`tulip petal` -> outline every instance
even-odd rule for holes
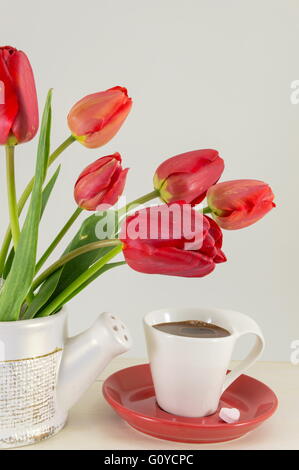
[[[86,96],[74,105],[70,111],[68,117],[68,125],[73,135],[85,146],[89,148],[96,148],[101,146],[108,142],[118,131],[128,114],[132,105],[132,101],[129,97],[125,88],[118,86],[105,91],[96,93]]]
[[[7,49],[0,49],[0,86],[4,86],[4,95],[5,103],[0,105],[0,120],[1,124],[0,129],[0,145],[6,144],[11,130],[12,125],[14,121],[18,111],[18,103],[16,93],[14,89],[11,77],[7,66],[6,61],[10,54]]]
[[[119,130],[129,113],[132,106],[132,101],[130,100],[119,109],[105,124],[100,131],[91,133],[87,135],[85,139],[82,143],[89,148],[96,148],[104,145],[112,139],[116,134]]]
[[[258,210],[252,212],[250,216],[243,210],[235,211],[226,217],[218,217],[216,214],[214,217],[215,220],[221,228],[228,230],[235,230],[248,227],[248,226],[252,225],[258,221],[262,218],[276,206],[273,202],[267,202],[265,201],[259,205]]]
[[[255,180],[234,180],[217,184],[211,187],[208,191],[207,195],[208,203],[213,212],[213,217],[220,227],[230,230],[234,230],[244,228],[253,224],[266,215],[275,205],[273,201],[274,195],[269,185],[261,181]]]
[[[167,159],[157,168],[156,172],[158,175],[160,180],[165,180],[170,174],[190,172],[190,173],[194,173],[200,170],[206,164],[215,160],[219,157],[218,151],[213,149],[202,149],[183,153]]]
[[[29,61],[26,55],[21,51],[17,51],[9,57],[8,65],[15,89],[19,105],[19,110],[11,130],[19,142],[26,142],[32,139],[37,133],[39,122],[37,97],[35,83],[32,69]]]
[[[214,257],[214,261],[215,263],[219,263],[226,262],[227,260],[226,256],[222,250],[218,250],[218,252],[216,256]]]
[[[109,163],[113,160],[115,160],[115,165],[117,161],[121,163],[121,158],[120,154],[116,152],[112,155],[101,157],[96,160],[86,167],[80,174],[78,178],[77,182],[84,177],[89,174],[97,172],[101,168],[108,163]]]
[[[167,203],[176,201],[180,199],[193,205],[197,204],[203,200],[209,187],[218,181],[224,169],[224,162],[216,150],[210,149],[204,149],[184,153],[170,158],[162,163],[155,172],[154,179],[154,188],[160,191],[160,196],[163,201]]]
[[[100,158],[88,166],[79,176],[74,189],[74,197],[79,206],[87,210],[101,210],[100,207],[103,203],[105,206],[105,210],[107,210],[107,205],[113,206],[117,201],[124,189],[128,169],[123,170],[121,166],[121,156],[118,152],[114,154]]]
[[[221,250],[222,240],[221,230],[213,220],[193,210],[189,214],[189,221],[184,220],[187,213],[184,209],[191,206],[181,202],[179,217],[165,217],[164,211],[168,211],[173,204],[143,209],[128,217],[122,227],[119,237],[123,244],[123,252],[128,265],[137,271],[150,274],[160,274],[185,277],[202,277],[213,271],[216,263],[224,262],[226,258]],[[192,225],[192,218],[200,217],[199,233],[194,237],[201,236],[201,243],[198,249],[189,248],[185,236],[185,224]],[[172,237],[174,232],[181,235],[179,239]]]
[[[208,189],[219,180],[224,168],[224,164],[223,159],[219,158],[212,162],[203,166],[199,172],[191,173],[176,173],[168,177],[161,189],[161,194],[162,198],[165,191],[169,196],[166,202],[173,202],[178,199],[182,199],[193,205],[199,204],[205,197]]]
[[[114,206],[123,192],[125,187],[126,182],[127,174],[129,170],[127,167],[126,169],[122,170],[118,176],[116,181],[114,181],[111,185],[110,189],[107,190],[105,194],[104,200],[104,204],[112,206]],[[97,206],[97,210],[101,210],[100,206]]]
[[[125,246],[123,252],[128,265],[136,271],[149,274],[158,274],[185,277],[202,277],[212,272],[215,266],[213,262],[208,258],[196,252],[180,250],[174,247],[168,248],[154,248],[144,243],[140,249],[136,249],[136,246],[132,249]]]
[[[72,131],[74,130],[76,135],[84,135],[99,131],[103,126],[106,121],[118,111],[120,107],[124,105],[127,100],[127,94],[126,89],[119,87],[114,87],[114,88],[104,91],[91,94],[84,97],[73,106],[68,116],[68,122]]]
[[[115,159],[112,158],[97,170],[93,172],[88,172],[84,171],[85,175],[83,176],[80,175],[75,185],[74,197],[79,206],[84,208],[87,210],[96,210],[96,207],[102,202],[102,197],[105,193],[111,182],[111,178],[119,166],[119,162]]]

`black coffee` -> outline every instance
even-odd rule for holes
[[[214,324],[201,321],[197,320],[188,320],[186,321],[161,323],[153,325],[153,327],[161,331],[171,334],[179,336],[191,337],[206,338],[218,338],[223,337],[230,336],[230,332],[223,328]]]

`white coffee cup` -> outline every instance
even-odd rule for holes
[[[261,330],[255,321],[246,315],[229,310],[202,308],[170,308],[150,312],[144,316],[144,326],[151,371],[156,395],[157,402],[162,409],[173,414],[189,417],[202,417],[215,413],[219,404],[220,397],[230,384],[234,381],[258,359],[264,348],[264,340]],[[153,327],[156,324],[170,322],[187,321],[188,320],[198,320],[217,325],[229,331],[230,336],[211,338],[189,337],[170,334]],[[238,338],[251,333],[257,337],[254,347],[244,360],[228,374],[227,373],[235,344]]]

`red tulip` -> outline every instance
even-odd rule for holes
[[[139,272],[151,274],[160,274],[187,277],[202,277],[213,271],[215,264],[226,261],[226,257],[221,250],[222,242],[222,234],[220,229],[213,220],[193,210],[189,204],[181,203],[146,208],[128,217],[121,230],[120,237],[124,245],[123,250],[124,256],[129,266]]]
[[[25,53],[9,46],[0,47],[0,84],[4,89],[4,103],[0,105],[0,145],[8,144],[12,145],[29,141],[36,135],[39,122],[37,98],[35,84],[33,73],[30,63]]]
[[[168,159],[158,167],[154,176],[154,188],[159,191],[161,199],[167,203],[183,200],[188,203],[195,205],[201,202],[204,198],[209,187],[217,182],[223,171],[224,167],[224,163],[216,150],[208,149],[202,149],[181,154]]]
[[[128,97],[126,88],[117,86],[105,91],[96,93],[86,96],[74,105],[70,111],[68,117],[68,125],[74,137],[84,145],[89,148],[96,148],[102,146],[112,139],[118,131],[128,115],[132,105],[132,99]]]
[[[93,163],[86,167],[84,171],[80,175],[75,185],[74,192],[74,196],[77,203],[81,208],[91,211],[97,210],[101,204],[114,205],[124,190],[128,169],[122,169],[121,162],[121,157],[119,153],[114,154],[109,156],[101,157]]]
[[[261,181],[253,180],[234,180],[217,184],[213,186],[208,190],[207,197],[208,204],[213,214],[214,218],[220,227],[231,230],[238,229],[249,226],[259,220],[275,206],[273,201],[274,195],[269,185]]]

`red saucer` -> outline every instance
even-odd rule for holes
[[[226,424],[218,418],[219,409],[215,414],[201,418],[187,418],[170,414],[164,411],[157,405],[150,371],[149,364],[142,364],[117,371],[103,383],[103,393],[106,400],[127,423],[137,430],[157,438],[179,442],[198,443],[213,443],[227,441],[241,437],[257,427],[274,413],[278,405],[277,397],[271,389],[261,382],[246,375],[241,375],[222,395],[219,407],[239,408],[241,414],[239,422],[232,424]]]

